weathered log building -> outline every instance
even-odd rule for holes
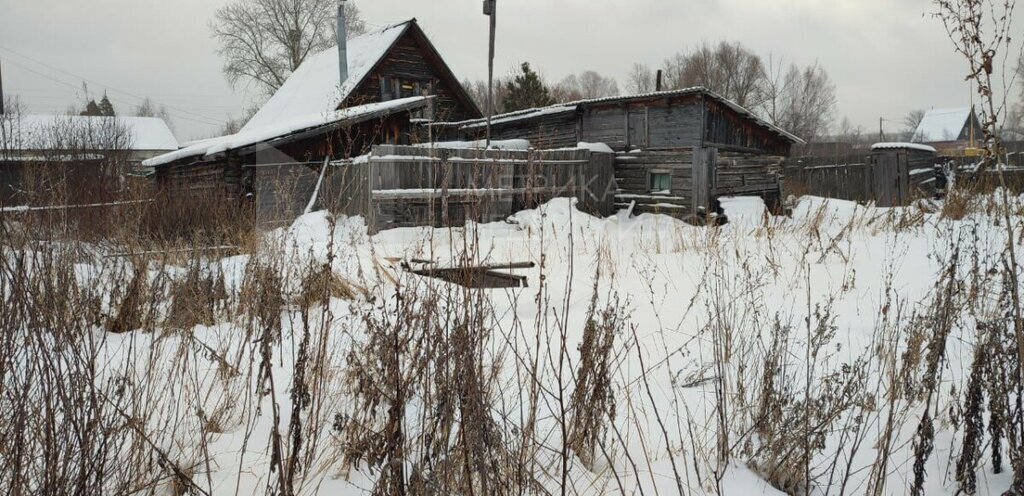
[[[779,170],[792,145],[803,142],[799,138],[756,117],[753,113],[706,89],[698,88],[582,101],[496,116],[492,121],[492,139],[529,139],[536,149],[574,147],[581,142],[607,144],[616,154],[615,174],[618,186],[617,206],[624,208],[633,205],[635,213],[658,212],[682,217],[710,213],[717,209],[716,198],[732,195],[758,195],[775,204],[780,198]],[[479,139],[487,129],[485,120],[433,124],[434,134],[443,139]]]
[[[245,200],[254,206],[258,219],[284,220],[302,209],[315,187],[323,164],[367,154],[375,144],[409,145],[413,135],[413,124],[424,120],[479,118],[480,111],[414,19],[374,31],[347,41],[341,36],[339,46],[309,57],[237,134],[202,141],[145,162],[154,169],[157,186],[164,195]]]

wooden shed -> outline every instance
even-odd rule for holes
[[[496,116],[492,121],[492,139],[528,139],[537,148],[575,147],[579,142],[607,144],[616,154],[617,206],[621,208],[633,207],[633,213],[655,212],[671,214],[678,217],[701,216],[718,210],[716,198],[733,195],[755,195],[764,197],[772,205],[782,199],[778,171],[794,144],[803,142],[799,138],[758,118],[751,112],[704,88],[699,88],[582,101]],[[486,131],[486,121],[478,120],[435,124],[433,134],[444,139],[480,139]]]

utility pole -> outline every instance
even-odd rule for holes
[[[489,148],[491,143],[491,123],[494,105],[493,100],[493,76],[495,49],[496,27],[496,0],[484,0],[483,8],[484,14],[488,16],[490,21],[489,47],[488,70],[488,89],[487,106],[486,147]]]
[[[0,61],[0,115],[3,115],[5,113],[4,104],[3,79],[2,74],[2,61]]]
[[[884,118],[880,116],[879,121],[879,142],[881,142],[885,141],[884,136],[884,132],[883,128]]]

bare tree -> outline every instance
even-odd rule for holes
[[[0,160],[10,160],[22,147],[22,141],[24,137],[20,129],[21,116],[26,115],[28,111],[27,107],[23,104],[19,98],[10,96],[3,96],[5,113],[0,113]]]
[[[551,89],[552,97],[559,102],[567,102],[613,96],[619,95],[618,83],[613,79],[605,77],[594,71],[586,71],[578,75],[568,75]]]
[[[480,109],[487,108],[488,83],[484,80],[478,80],[474,81],[467,79],[462,82],[463,86]],[[503,105],[504,100],[507,95],[507,87],[506,80],[502,78],[495,78],[493,89],[493,107],[495,114],[500,114],[506,112]]]
[[[1012,90],[1007,83],[1007,64],[1011,57],[1018,59],[1022,54],[1012,54],[1012,45],[1013,21],[1016,0],[933,0],[934,14],[943,24],[955,50],[969,64],[966,79],[973,82],[981,101],[981,124],[985,146],[980,172],[995,168],[1002,200],[1002,220],[1007,230],[1003,276],[1007,282],[1011,310],[1006,312],[1012,319],[1012,331],[1007,324],[1004,332],[1009,338],[1006,346],[984,346],[985,354],[991,349],[1007,349],[1005,363],[1010,364],[1007,374],[1015,379],[1009,395],[1016,395],[1019,410],[1020,399],[1024,394],[1024,320],[1021,310],[1021,301],[1015,218],[1017,214],[1012,211],[1002,166],[997,167],[1001,150],[1000,120],[1007,117],[1009,95]],[[993,429],[994,446],[999,446],[1000,429],[1007,433],[1014,476],[1011,486],[1004,494],[1015,496],[1024,495],[1024,433],[1019,415],[1012,415],[1014,425]],[[915,447],[924,446],[914,465],[915,473],[913,493],[923,494],[923,467],[932,450],[934,432],[923,419],[914,442]],[[977,457],[974,450],[976,441],[963,446],[956,475],[963,493],[973,493]],[[997,95],[994,80],[1002,80],[1004,91]],[[988,400],[993,404],[999,396],[1006,397],[1008,392],[1003,392]],[[996,461],[995,472],[1002,471]],[[996,448],[994,458],[1001,456]]]
[[[720,42],[715,48],[706,43],[690,53],[679,53],[665,61],[666,83],[671,90],[697,86],[703,86],[744,107],[757,105],[760,101],[761,87],[764,79],[765,69],[760,57],[748,50],[739,43]]]
[[[269,95],[282,86],[290,74],[311,55],[336,45],[336,0],[237,0],[217,11],[209,27],[220,46],[218,51],[225,60],[223,70],[228,81],[235,87],[242,83],[253,85]],[[346,2],[345,6],[347,34],[354,37],[365,32],[367,27],[360,17],[358,8],[351,2]]]
[[[843,117],[840,123],[836,137],[837,141],[841,142],[854,144],[863,142],[865,138],[865,130],[863,126],[853,124],[848,117]]]
[[[910,141],[916,141],[920,138],[917,134],[917,130],[925,115],[925,110],[911,110],[904,119],[906,134],[909,138]]]
[[[640,94],[652,92],[656,89],[654,73],[650,67],[644,64],[635,63],[632,68],[629,74],[626,88],[629,93],[636,94]]]
[[[589,99],[615,96],[619,96],[619,90],[617,82],[614,79],[605,77],[594,71],[585,71],[579,75],[579,80],[580,88],[583,98]]]
[[[561,103],[581,100],[584,98],[581,88],[579,77],[573,73],[564,78],[551,88],[551,95],[554,100]]]
[[[1005,83],[1006,65],[1010,56],[1019,57],[1019,53],[1011,56],[1012,42],[1012,23],[1015,0],[934,0],[936,11],[934,15],[941,20],[956,51],[968,62],[969,70],[966,79],[973,82],[981,99],[981,124],[985,145],[985,159],[982,165],[983,169],[993,166],[997,161],[1000,148],[1000,121],[1005,119],[1009,110],[1008,103],[1009,90],[998,96],[994,88],[994,78],[1001,77]]]
[[[147,97],[141,104],[136,107],[135,114],[136,117],[144,117],[159,118],[163,120],[172,131],[174,131],[174,126],[169,113],[165,105],[155,103],[151,98]]]
[[[769,121],[810,142],[826,134],[835,110],[836,102],[835,87],[826,71],[817,64],[801,69],[792,63],[783,71],[781,63],[775,66],[773,61],[769,75],[764,79],[762,112]]]
[[[254,115],[258,112],[259,107],[254,105],[245,108],[240,116],[236,117],[230,114],[227,116],[227,120],[221,129],[220,134],[213,136],[225,136],[235,134],[237,134]]]

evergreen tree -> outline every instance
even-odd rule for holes
[[[116,116],[115,110],[111,102],[105,93],[99,104],[100,115],[105,116],[112,117]]]
[[[85,110],[81,111],[80,114],[82,116],[101,116],[102,114],[101,110],[98,104],[91,98],[86,105]]]
[[[522,73],[515,76],[513,80],[506,84],[507,92],[503,102],[504,110],[508,112],[553,105],[556,101],[551,97],[549,89],[544,84],[538,74],[531,69],[529,63],[524,62],[521,67]]]

